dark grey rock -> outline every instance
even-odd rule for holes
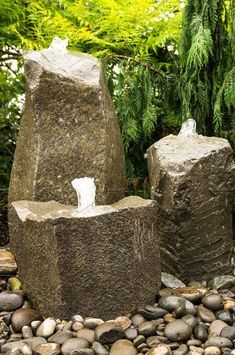
[[[167,315],[168,311],[160,307],[148,305],[144,308],[138,308],[138,314],[141,314],[144,318],[148,320],[152,320],[157,319],[163,317],[166,313]]]
[[[202,300],[202,304],[207,308],[213,311],[217,311],[223,309],[223,298],[218,294],[207,294]]]
[[[139,334],[144,336],[147,337],[152,335],[155,334],[156,329],[156,325],[155,323],[150,321],[148,321],[141,323],[138,327],[138,332]]]
[[[2,291],[0,294],[0,310],[3,311],[13,311],[19,308],[20,308],[23,303],[23,295],[19,293],[15,293],[10,291]]]
[[[166,337],[171,341],[181,341],[189,339],[192,333],[192,327],[187,323],[182,320],[176,320],[172,322],[171,322],[166,325],[165,330],[164,332]]]
[[[102,324],[97,326],[95,330],[95,339],[102,344],[110,344],[120,339],[125,338],[125,334],[122,328],[118,327],[114,322],[106,322]]]
[[[172,288],[173,289],[186,287],[186,285],[180,280],[174,276],[168,273],[164,272],[162,272],[161,275],[161,280],[162,284],[168,288]]]
[[[205,347],[214,346],[215,346],[221,349],[222,348],[231,348],[233,347],[233,343],[228,339],[220,336],[212,336],[208,338],[208,339],[205,343]]]
[[[16,255],[20,277],[24,280],[24,286],[28,296],[45,317],[50,316],[63,319],[70,317],[79,310],[90,317],[99,317],[106,320],[134,311],[137,307],[143,304],[153,303],[160,285],[160,270],[159,247],[156,230],[158,226],[155,222],[156,202],[135,196],[130,196],[110,206],[98,206],[85,215],[79,215],[75,214],[76,207],[63,205],[54,201],[47,202],[19,201],[11,204],[10,211],[11,248]],[[88,303],[87,301],[87,289],[91,290]],[[29,273],[28,269],[38,270],[34,273]],[[54,271],[48,273],[48,268]],[[25,214],[27,210],[27,219]]]
[[[21,123],[14,160],[9,191],[9,201],[27,200],[44,201],[54,200],[66,204],[76,204],[76,195],[71,185],[71,181],[75,178],[90,176],[95,178],[97,182],[97,204],[110,204],[124,197],[126,185],[125,172],[124,153],[120,130],[114,107],[111,100],[101,63],[95,58],[90,55],[78,53],[53,53],[48,49],[36,52],[30,51],[24,55],[26,82],[26,104],[25,113]]]
[[[226,139],[214,137],[205,137],[197,135],[195,131],[191,134],[185,134],[181,132],[178,136],[172,135],[167,136],[156,142],[147,150],[148,164],[152,199],[157,200],[159,208],[157,216],[161,246],[161,255],[162,271],[172,274],[182,280],[196,280],[210,279],[215,276],[231,272],[231,255],[233,246],[232,237],[232,225],[231,210],[234,196],[235,182],[235,168],[232,149],[229,143]],[[193,120],[188,120],[183,125],[194,125]]]
[[[220,310],[215,313],[216,314],[216,318],[221,320],[228,324],[228,325],[232,325],[233,323],[234,322],[232,313],[229,311]]]
[[[174,311],[177,308],[181,306],[185,307],[188,313],[191,314],[196,314],[196,310],[193,304],[189,301],[184,299],[184,298],[176,296],[164,296],[159,299],[159,306],[165,309],[170,312]]]

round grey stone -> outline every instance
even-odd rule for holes
[[[23,303],[23,295],[18,293],[16,293],[9,291],[2,291],[0,294],[0,310],[3,311],[13,311],[21,307]]]
[[[223,298],[218,294],[207,294],[202,300],[202,304],[207,308],[213,311],[217,311],[223,309]]]
[[[162,342],[160,341],[158,336],[151,336],[146,339],[146,343],[150,348],[154,348],[155,347]]]
[[[127,339],[132,341],[134,339],[138,336],[138,333],[136,328],[129,328],[124,331]]]
[[[178,308],[182,306],[185,307],[189,315],[190,314],[196,314],[196,310],[192,302],[191,302],[187,300],[182,297],[174,296],[164,296],[159,299],[159,306],[165,309],[169,312],[171,312]]]
[[[131,319],[131,320],[133,324],[133,325],[137,326],[146,320],[142,315],[138,314],[134,315]]]
[[[184,316],[180,319],[182,320],[189,324],[193,329],[196,328],[197,324],[198,326],[198,320],[193,315],[189,314]]]
[[[212,321],[216,320],[215,314],[210,310],[206,308],[203,306],[198,306],[197,309],[198,316],[202,319],[202,321],[209,323],[214,322]]]
[[[171,341],[180,341],[189,339],[192,333],[192,327],[187,323],[182,320],[175,320],[175,321],[168,323],[165,328],[165,336]]]
[[[90,347],[89,346],[89,344],[87,340],[80,338],[70,338],[62,345],[61,349],[61,353],[64,355],[70,355],[75,351],[86,348]]]
[[[209,337],[205,344],[205,347],[214,346],[215,346],[221,349],[222,348],[231,348],[233,347],[233,343],[228,339],[220,336],[212,336],[210,337]]]
[[[227,326],[223,328],[220,334],[221,337],[227,338],[232,341],[235,339],[235,327],[231,326]]]
[[[151,335],[155,334],[156,329],[156,325],[155,323],[150,321],[148,321],[141,323],[138,327],[138,333],[141,335],[147,336],[151,336]]]

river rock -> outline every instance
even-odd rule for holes
[[[198,306],[197,309],[198,316],[205,322],[211,323],[212,322],[216,319],[215,314],[210,310],[202,306]]]
[[[235,276],[229,275],[222,275],[214,278],[210,285],[211,287],[219,290],[225,289],[229,289],[235,286]]]
[[[204,355],[220,355],[221,353],[221,352],[219,348],[214,346],[209,346],[211,347],[207,347],[204,352]]]
[[[129,196],[112,205],[97,206],[82,214],[77,212],[76,206],[63,205],[54,201],[46,202],[20,201],[12,203],[10,208],[11,220],[9,224],[11,231],[11,245],[16,255],[20,277],[24,280],[24,287],[30,299],[45,317],[64,318],[71,317],[79,309],[81,313],[100,318],[106,320],[132,312],[141,305],[153,303],[160,286],[160,270],[159,243],[157,235],[157,226],[155,222],[156,202],[135,196]],[[89,302],[87,302],[87,288],[89,291]],[[29,273],[28,269],[37,270],[33,273]],[[48,273],[48,268],[54,271]]]
[[[166,136],[152,145],[147,151],[149,173],[151,189],[151,197],[157,201],[159,209],[157,215],[161,247],[161,256],[162,270],[175,276],[182,280],[196,280],[210,279],[215,276],[231,272],[231,255],[233,246],[231,209],[233,200],[235,185],[235,167],[232,148],[226,139],[214,137],[204,137],[196,133],[196,122],[192,119],[185,121],[179,134]]]
[[[72,331],[68,330],[60,330],[58,331],[47,339],[48,341],[49,342],[56,343],[60,345],[62,345],[64,342],[73,337],[73,335]]]
[[[157,306],[152,305],[148,305],[144,307],[146,308],[139,308],[138,310],[138,314],[141,314],[145,319],[150,320],[161,318],[166,314],[169,312],[167,310]]]
[[[109,353],[107,349],[101,344],[100,343],[95,341],[92,345],[92,349],[94,350],[97,355],[108,355]]]
[[[145,319],[142,315],[138,314],[135,314],[131,319],[131,320],[134,326],[135,324],[136,328],[138,325],[145,321]]]
[[[223,298],[218,294],[207,294],[202,300],[202,304],[207,308],[213,311],[217,311],[223,309]]]
[[[186,285],[180,280],[174,276],[168,273],[164,272],[162,272],[161,275],[161,280],[162,284],[168,288],[170,288],[174,289],[186,287]]]
[[[147,355],[170,355],[172,354],[171,350],[169,346],[165,344],[159,344],[158,346],[152,349],[147,352]]]
[[[17,269],[17,266],[14,255],[12,253],[5,249],[0,249],[0,276],[9,275],[15,273]]]
[[[225,322],[229,325],[232,325],[234,320],[233,319],[232,313],[229,311],[228,311],[221,310],[216,312],[216,317],[221,320]]]
[[[218,347],[219,348],[231,348],[233,347],[233,343],[228,339],[220,336],[212,336],[208,338],[208,339],[205,343],[205,347],[214,346]]]
[[[105,322],[105,323],[98,325],[96,329],[95,330],[95,339],[102,344],[109,344],[114,342],[125,337],[125,334],[122,328],[118,327],[114,322]]]
[[[201,288],[189,287],[185,287],[183,288],[179,288],[174,290],[173,295],[177,296],[182,297],[192,302],[195,302],[202,298],[206,293],[207,291],[207,289],[202,287]]]
[[[227,326],[227,325],[224,321],[217,319],[218,320],[214,320],[210,325],[208,329],[209,333],[209,334],[214,333],[218,334],[216,335],[220,335],[220,334],[223,328]]]
[[[196,314],[196,310],[193,304],[189,301],[181,297],[175,296],[164,296],[159,299],[159,306],[163,308],[170,312],[174,311],[176,309],[181,306],[184,306],[189,314]]]
[[[84,326],[87,328],[91,329],[95,329],[99,324],[103,324],[105,322],[101,319],[99,318],[95,318],[89,317],[85,319],[84,322]]]
[[[181,344],[177,349],[172,352],[173,354],[174,355],[186,355],[188,352],[188,348],[186,344]]]
[[[0,294],[0,311],[13,311],[21,307],[23,303],[23,298],[22,294],[9,291],[2,291]]]
[[[171,322],[166,325],[164,332],[165,336],[171,341],[181,341],[189,339],[192,333],[192,327],[187,323],[182,320],[176,320],[173,322]]]
[[[56,322],[52,317],[45,319],[39,326],[36,331],[36,336],[38,337],[49,338],[54,332],[56,328]]]
[[[198,323],[198,321],[193,315],[189,314],[190,315],[186,315],[181,318],[181,320],[182,320],[190,325],[193,329],[197,327]]]
[[[95,331],[93,330],[84,328],[84,329],[79,330],[77,333],[77,337],[86,339],[89,343],[91,346],[95,339]]]
[[[148,321],[141,323],[138,327],[138,333],[141,335],[145,336],[149,336],[155,334],[156,329],[156,325],[155,323],[150,321]]]
[[[54,343],[47,343],[49,344],[44,344],[38,345],[35,349],[35,353],[39,355],[56,355],[61,353],[60,350],[60,346],[58,344]]]
[[[112,346],[109,354],[112,355],[121,355],[119,354],[128,355],[135,355],[137,354],[137,350],[136,349],[133,345],[129,340],[121,339],[122,340],[117,340]]]
[[[124,197],[126,186],[124,154],[123,144],[116,114],[108,89],[101,63],[91,55],[79,53],[69,53],[61,44],[59,51],[54,49],[54,41],[50,48],[39,51],[29,51],[24,54],[24,63],[26,79],[26,102],[25,113],[21,123],[14,159],[9,190],[9,201],[27,200],[44,201],[54,200],[66,204],[76,204],[76,195],[71,185],[72,179],[87,176],[95,177],[97,186],[97,204],[110,204]],[[55,41],[59,41],[58,37]]]
[[[235,338],[235,327],[233,326],[225,326],[221,331],[219,335],[222,337],[230,339],[232,342]]]
[[[33,321],[37,320],[41,320],[43,319],[41,314],[37,310],[30,308],[19,308],[13,313],[11,319],[11,323],[15,331],[17,332],[21,331],[22,327],[28,325]]]
[[[89,345],[88,341],[82,338],[71,338],[64,342],[64,343],[61,348],[61,353],[64,355],[71,355],[72,353],[81,349],[88,348],[89,346]]]
[[[138,332],[136,328],[129,328],[125,330],[125,335],[128,340],[132,341],[138,336]]]

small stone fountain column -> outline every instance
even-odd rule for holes
[[[158,210],[156,217],[158,222],[158,233],[160,237],[162,270],[169,272],[183,280],[198,280],[207,279],[217,275],[225,274],[231,271],[231,252],[233,247],[231,205],[235,190],[235,165],[233,159],[233,153],[228,141],[222,138],[201,136],[196,133],[196,124],[194,120],[189,120],[184,123],[178,136],[170,135],[153,144],[147,151],[149,173],[150,177],[152,199],[157,200]]]
[[[28,296],[34,305],[38,307],[45,316],[52,316],[62,318],[67,318],[75,314],[82,314],[97,317],[101,317],[106,320],[133,311],[139,306],[154,303],[156,294],[160,287],[160,265],[159,244],[156,231],[156,202],[138,197],[127,197],[112,205],[106,206],[84,206],[80,201],[78,207],[64,205],[54,201],[46,202],[22,201],[13,202],[10,207],[10,219],[11,247],[16,256],[19,273]],[[82,202],[85,190],[81,190],[79,194]]]

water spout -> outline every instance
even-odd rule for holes
[[[46,49],[55,53],[64,54],[68,54],[67,45],[68,47],[68,40],[67,38],[63,40],[62,39],[58,37],[54,37],[48,49]]]
[[[72,185],[76,192],[78,201],[78,211],[81,211],[94,208],[95,207],[95,203],[96,187],[94,182],[94,178],[91,178],[85,177],[83,178],[77,178],[72,181]]]

